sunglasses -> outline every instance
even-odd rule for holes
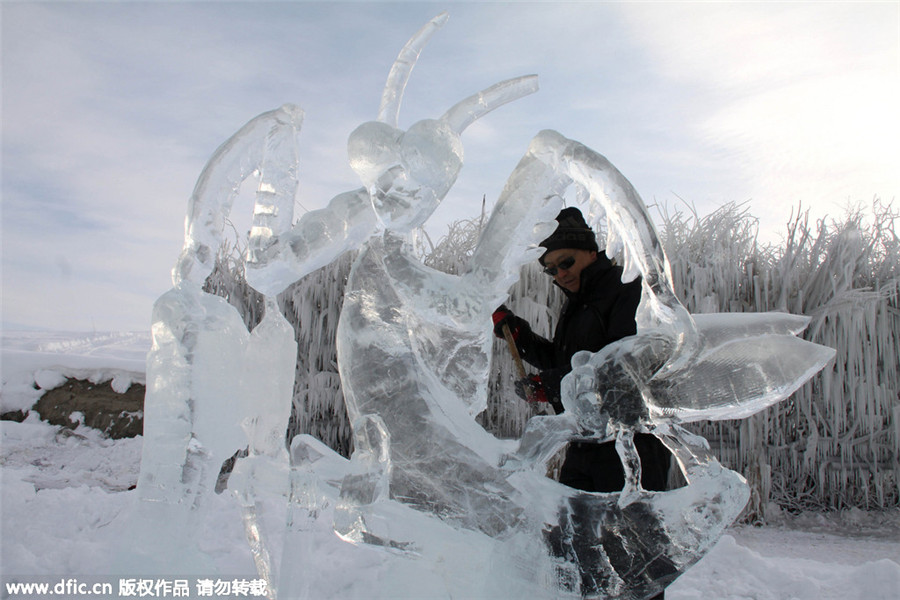
[[[556,266],[543,268],[543,270],[547,275],[555,277],[558,274],[559,270],[569,270],[574,264],[576,262],[576,258],[572,256],[569,257],[559,262]]]

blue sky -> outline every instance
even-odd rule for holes
[[[847,203],[896,198],[900,182],[900,2],[723,3],[209,2],[4,2],[0,7],[2,34],[2,313],[3,329],[137,330],[149,328],[152,302],[171,286],[170,272],[182,245],[185,209],[196,179],[213,150],[252,117],[287,102],[303,106],[300,206],[319,209],[335,194],[360,186],[346,159],[346,138],[357,125],[375,117],[386,75],[400,48],[420,26],[445,9],[451,18],[424,50],[408,85],[400,116],[401,127],[439,115],[457,101],[502,79],[535,73],[542,90],[486,116],[464,132],[465,164],[458,182],[434,217],[434,231],[450,220],[476,215],[483,195],[492,203],[535,132],[553,128],[607,156],[633,183],[647,203],[683,209],[687,200],[703,215],[728,201],[745,202],[760,221],[761,237],[775,241],[798,202],[816,217],[841,214]]]

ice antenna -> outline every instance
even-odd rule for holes
[[[403,94],[412,70],[416,63],[422,49],[434,33],[448,21],[450,15],[446,12],[442,12],[427,23],[413,35],[400,52],[391,69],[385,85],[378,114],[377,121],[386,123],[396,128],[399,123],[399,112]]]
[[[459,102],[448,110],[440,119],[446,121],[455,133],[460,134],[476,120],[498,107],[538,91],[538,75],[528,75],[500,82]]]

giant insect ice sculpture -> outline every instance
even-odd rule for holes
[[[212,566],[198,539],[196,524],[208,503],[221,462],[249,443],[249,456],[238,461],[229,485],[240,501],[254,558],[271,596],[339,595],[343,597],[487,596],[647,598],[655,594],[697,561],[737,516],[749,497],[745,481],[711,457],[703,440],[680,428],[685,421],[745,417],[785,398],[826,364],[834,352],[796,337],[808,319],[783,313],[690,316],[674,295],[667,261],[643,202],[626,178],[601,155],[553,131],[539,132],[507,182],[465,273],[453,276],[425,267],[411,249],[410,235],[425,222],[451,188],[462,165],[461,132],[494,108],[536,91],[536,76],[521,77],[497,84],[453,106],[443,116],[398,129],[399,103],[418,54],[447,16],[443,13],[424,26],[405,46],[389,74],[377,120],[360,125],[349,137],[350,164],[365,185],[294,221],[293,204],[299,173],[296,145],[303,112],[289,105],[254,118],[216,151],[199,178],[188,212],[185,247],[173,273],[175,287],[156,302],[148,370],[144,445],[135,522],[148,544],[141,566],[153,559],[161,572],[199,572]],[[578,353],[563,384],[564,414],[532,418],[521,441],[497,440],[473,418],[486,406],[490,352],[490,313],[504,300],[522,265],[538,257],[537,243],[551,232],[566,189],[574,186],[587,214],[608,221],[608,245],[622,250],[626,278],[642,275],[643,293],[636,334],[595,353]],[[289,456],[281,440],[288,418],[296,344],[273,299],[287,286],[353,248],[359,251],[346,285],[337,341],[341,382],[354,433],[355,453],[347,461],[308,436],[296,436]],[[224,222],[241,182],[255,173],[259,182],[246,264],[248,282],[266,297],[266,318],[250,333],[227,302],[200,291],[222,241]],[[547,464],[569,441],[614,439],[626,472],[625,490],[610,494],[576,491],[546,477]],[[672,452],[689,484],[666,492],[643,491],[633,434],[654,433]],[[327,578],[323,547],[350,543],[362,568],[349,577]],[[264,498],[287,498],[288,522],[280,536],[266,536],[256,510]]]

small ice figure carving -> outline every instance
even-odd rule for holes
[[[250,456],[239,461],[230,485],[241,502],[259,572],[282,597],[411,595],[648,598],[700,559],[743,508],[749,493],[741,476],[718,465],[703,441],[680,427],[685,421],[745,417],[785,398],[826,364],[834,352],[795,337],[807,325],[804,316],[765,314],[692,317],[674,296],[668,264],[645,206],[627,179],[602,155],[553,131],[539,132],[504,187],[466,271],[454,276],[425,267],[411,250],[410,235],[427,220],[455,182],[462,165],[461,133],[468,125],[495,108],[537,90],[536,76],[511,79],[457,103],[438,119],[422,120],[403,132],[396,126],[404,88],[421,49],[448,17],[443,13],[424,26],[403,48],[388,77],[377,119],[359,126],[349,137],[350,163],[364,185],[293,221],[293,197],[299,175],[295,143],[303,113],[290,106],[257,117],[219,148],[200,177],[189,209],[185,249],[175,269],[175,288],[156,303],[153,350],[148,360],[148,425],[139,489],[145,534],[165,519],[166,535],[155,534],[151,552],[188,539],[181,531],[195,531],[218,463],[249,441]],[[551,232],[564,194],[572,185],[591,218],[608,221],[607,247],[622,249],[626,278],[642,275],[643,293],[636,334],[595,353],[578,353],[562,387],[565,414],[532,418],[520,442],[497,440],[473,419],[486,405],[490,347],[490,312],[504,300],[522,265],[538,257],[537,243]],[[360,250],[346,287],[337,340],[340,377],[354,432],[355,453],[348,462],[308,436],[294,438],[290,458],[276,440],[286,425],[296,347],[271,298],[298,279],[351,249]],[[211,266],[236,188],[253,172],[261,174],[246,264],[248,282],[267,297],[266,320],[250,334],[230,306],[198,289]],[[546,477],[547,464],[570,440],[616,440],[627,480],[620,494],[576,491]],[[632,440],[635,432],[653,433],[672,451],[689,484],[668,492],[649,492],[640,487],[640,461]],[[289,506],[279,569],[259,532],[255,499],[284,496]],[[335,580],[315,548],[348,541],[370,570]],[[179,548],[181,564],[195,568],[209,562],[195,543]]]
[[[262,200],[281,193],[292,200],[297,171],[291,171],[291,156],[296,156],[296,135],[302,120],[302,110],[287,105],[256,117],[218,149],[200,175],[189,204],[185,227],[185,247],[173,270],[173,288],[158,299],[153,309],[151,350],[148,355],[143,449],[136,501],[116,567],[121,573],[164,574],[215,573],[213,562],[201,548],[202,528],[223,462],[245,447],[249,455],[235,470],[232,487],[240,499],[249,539],[259,538],[255,514],[257,488],[287,489],[289,458],[283,440],[290,409],[297,349],[293,329],[281,314],[273,297],[265,298],[265,317],[250,333],[236,309],[222,298],[203,292],[201,286],[214,267],[215,256],[223,241],[225,221],[243,180],[257,171],[260,175],[258,195]],[[289,228],[293,213],[282,210],[279,219],[268,224],[276,230]],[[266,547],[257,543],[260,572],[267,570]]]

